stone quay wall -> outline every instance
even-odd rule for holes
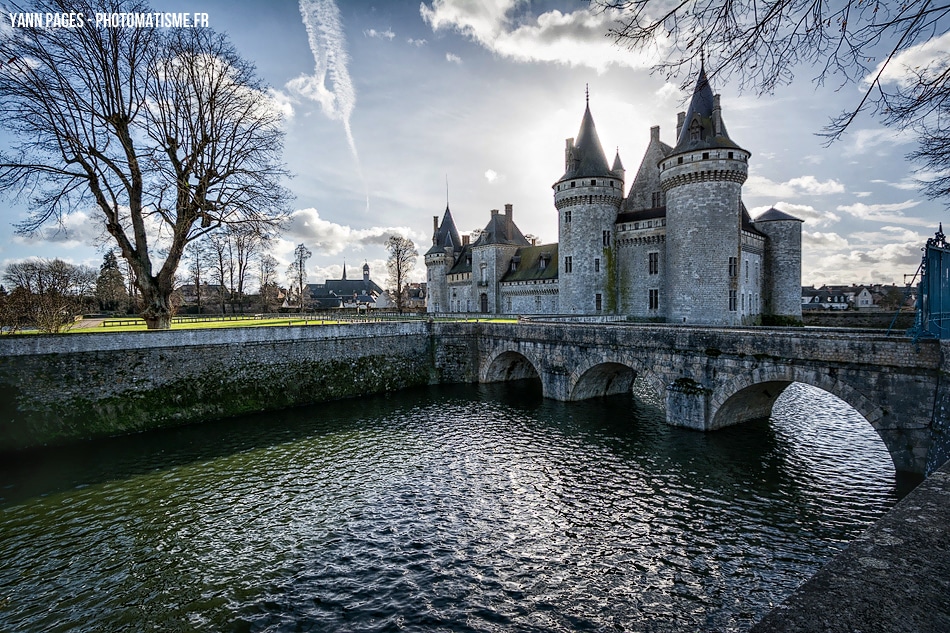
[[[218,419],[258,411],[271,410],[434,383],[432,339],[426,322],[327,325],[304,327],[236,328],[178,331],[20,336],[0,337],[0,452]]]

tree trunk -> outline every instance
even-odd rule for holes
[[[163,292],[156,282],[153,287],[146,288],[142,288],[144,308],[141,316],[146,321],[147,329],[151,330],[160,329],[170,329],[173,312],[171,304],[171,291]]]

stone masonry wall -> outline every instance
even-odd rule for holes
[[[0,337],[0,451],[171,426],[427,384],[434,381],[431,341],[425,323],[372,324],[274,328],[239,328],[211,330]]]

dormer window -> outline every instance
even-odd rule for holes
[[[702,134],[702,128],[700,123],[698,119],[694,119],[689,128],[690,138],[691,141],[697,141],[701,140]]]

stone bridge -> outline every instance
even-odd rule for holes
[[[837,396],[860,413],[875,428],[889,450],[897,470],[925,474],[937,469],[948,457],[950,408],[947,353],[950,343],[844,330],[769,328],[728,329],[646,325],[538,323],[501,324],[481,323],[465,327],[445,325],[434,332],[445,349],[456,335],[468,339],[467,351],[475,357],[477,380],[486,383],[539,376],[545,397],[566,401],[630,392],[636,380],[638,392],[648,388],[665,407],[668,424],[709,431],[770,415],[775,400],[792,381],[812,385]]]

